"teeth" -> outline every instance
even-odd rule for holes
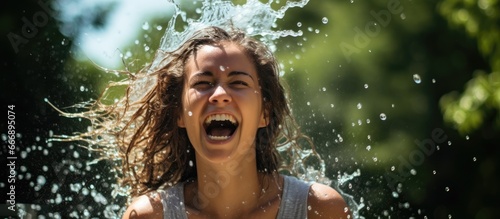
[[[230,136],[216,136],[208,135],[209,138],[213,140],[219,140],[217,141],[226,140],[230,138]]]
[[[209,124],[213,121],[227,121],[225,120],[232,122],[230,123],[236,124],[236,120],[232,115],[228,114],[215,114],[207,117],[205,121],[205,124]],[[225,137],[223,136],[217,136],[220,137]]]

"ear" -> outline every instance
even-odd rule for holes
[[[185,128],[185,125],[184,120],[182,115],[181,114],[177,121],[177,123],[178,127],[183,128]]]
[[[263,110],[265,111],[262,111],[259,122],[259,128],[261,128],[265,127],[269,125],[269,121],[268,117],[269,118],[267,110]]]

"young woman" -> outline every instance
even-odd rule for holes
[[[307,218],[350,218],[350,213],[342,197],[333,189],[328,186],[316,183],[308,184],[293,177],[280,174],[281,165],[277,148],[286,145],[295,147],[300,135],[290,114],[284,90],[279,81],[277,64],[272,53],[261,43],[236,30],[226,31],[215,26],[196,31],[179,49],[164,55],[163,64],[160,69],[148,74],[157,77],[153,88],[138,101],[127,100],[122,116],[132,111],[131,118],[117,135],[124,154],[124,184],[129,185],[133,196],[137,196],[124,213],[123,218]]]

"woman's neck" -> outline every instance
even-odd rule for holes
[[[267,185],[262,185],[263,179],[263,177],[270,177],[269,175],[259,174],[256,167],[256,161],[255,157],[240,159],[234,159],[224,163],[215,164],[206,161],[197,157],[197,180],[193,183],[187,185],[185,189],[186,204],[194,210],[205,215],[206,214],[215,218],[239,218],[250,213],[260,206],[267,198],[263,198],[265,191],[269,186]],[[270,180],[269,182],[276,182],[276,180]]]

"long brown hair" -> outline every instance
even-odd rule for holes
[[[227,31],[217,27],[207,27],[194,33],[176,50],[170,52],[158,51],[154,60],[162,60],[146,67],[135,74],[128,73],[130,77],[125,81],[109,84],[111,86],[127,85],[125,96],[112,105],[103,104],[101,100],[95,101],[88,113],[75,116],[89,118],[92,123],[91,131],[79,135],[72,140],[85,140],[91,148],[95,144],[105,159],[118,160],[117,169],[120,184],[132,197],[144,194],[162,187],[168,187],[180,182],[196,178],[196,163],[193,148],[190,143],[185,129],[178,127],[177,122],[181,115],[185,65],[187,60],[203,45],[216,45],[222,42],[232,42],[242,47],[253,61],[257,70],[263,100],[263,109],[269,122],[268,126],[259,129],[256,138],[256,149],[257,171],[267,174],[275,174],[282,169],[287,169],[293,174],[293,159],[298,155],[293,151],[299,147],[298,138],[304,138],[312,148],[309,138],[302,136],[291,114],[283,86],[280,81],[278,64],[271,51],[261,42],[244,34],[242,31],[234,29]],[[280,154],[285,153],[285,160],[280,160]]]

